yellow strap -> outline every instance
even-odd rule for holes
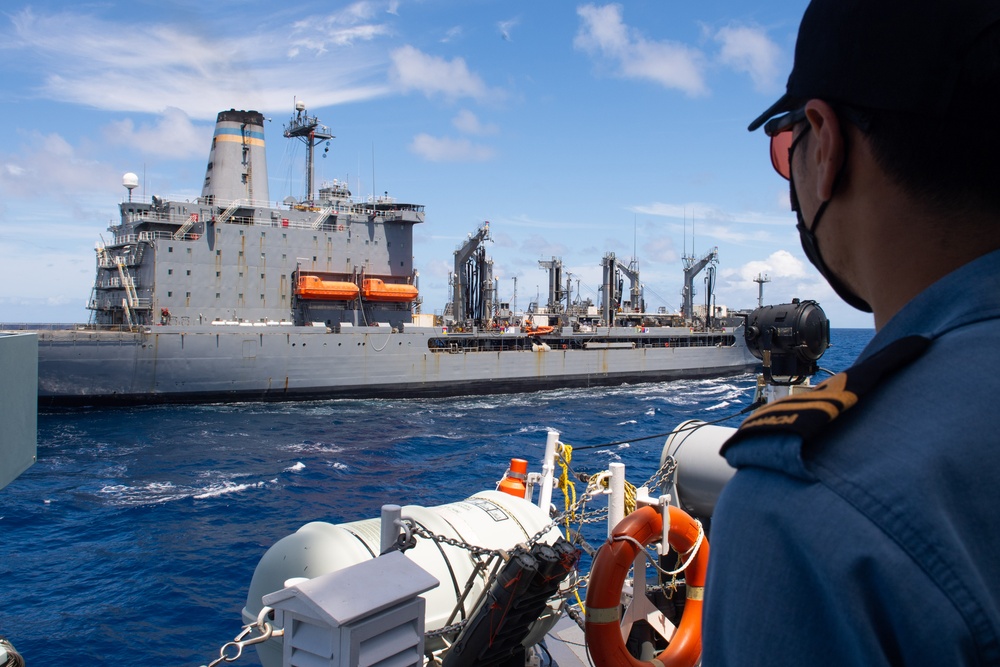
[[[686,591],[686,598],[689,600],[702,601],[704,597],[704,586],[687,586]]]

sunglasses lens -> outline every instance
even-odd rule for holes
[[[790,179],[790,165],[789,161],[790,157],[789,152],[793,139],[793,133],[789,127],[788,131],[783,131],[778,133],[771,137],[771,158],[774,169],[785,179]]]

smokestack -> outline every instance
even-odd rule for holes
[[[264,116],[257,111],[239,111],[232,109],[218,114],[201,197],[210,198],[216,205],[227,205],[236,200],[265,202],[269,201],[268,185],[263,124]]]

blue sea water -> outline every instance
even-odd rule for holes
[[[247,588],[258,560],[272,543],[309,521],[345,522],[376,516],[383,503],[434,505],[456,501],[496,484],[512,456],[526,458],[537,471],[549,427],[560,431],[560,439],[580,448],[667,432],[686,419],[714,420],[737,412],[751,402],[755,376],[580,390],[560,390],[508,396],[394,400],[345,400],[290,403],[167,406],[58,412],[38,415],[38,462],[0,493],[0,635],[9,638],[31,667],[78,665],[203,665],[219,656],[219,648],[239,631]],[[625,462],[628,479],[642,483],[656,470],[663,442],[663,438],[577,451],[573,460],[575,470],[599,471],[613,461]],[[819,365],[835,372],[848,367],[873,334],[872,330],[834,329],[831,348]],[[258,664],[252,651],[233,665]]]

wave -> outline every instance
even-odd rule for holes
[[[268,481],[242,482],[235,482],[230,479],[214,479],[204,485],[177,485],[170,481],[156,481],[138,485],[116,484],[104,485],[97,493],[98,497],[103,498],[110,506],[125,507],[134,507],[166,504],[187,499],[202,500],[262,488],[279,484],[276,477]],[[210,476],[211,471],[199,475],[205,477]]]
[[[212,486],[201,493],[195,494],[192,497],[196,499],[204,499],[217,497],[234,493],[238,493],[249,489],[262,488],[267,484],[262,481],[254,483],[237,484],[232,482],[226,481],[218,485]]]

